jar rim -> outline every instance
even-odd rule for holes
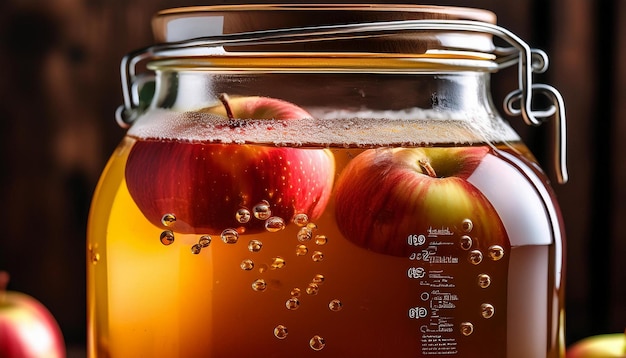
[[[495,72],[498,68],[494,55],[476,52],[433,51],[419,55],[407,55],[351,53],[247,53],[243,56],[229,55],[207,56],[169,57],[155,58],[146,64],[147,68],[153,71],[209,71],[213,73],[325,73],[352,73],[407,74],[452,72],[466,71]]]

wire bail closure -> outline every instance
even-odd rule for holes
[[[504,40],[511,47],[495,47],[497,69],[502,69],[518,64],[518,88],[507,95],[504,100],[504,112],[511,116],[521,116],[527,125],[538,126],[553,117],[555,122],[553,160],[557,181],[562,184],[567,182],[568,176],[566,161],[566,122],[564,101],[560,93],[553,87],[545,84],[533,83],[533,74],[546,72],[549,62],[546,53],[537,49],[532,49],[516,35],[506,29],[496,25],[482,22],[466,20],[407,20],[339,25],[334,25],[260,31],[200,38],[178,42],[158,44],[127,54],[122,60],[120,66],[124,104],[116,109],[116,121],[122,127],[127,129],[139,114],[140,104],[139,93],[144,84],[154,80],[154,75],[147,73],[137,74],[137,64],[150,59],[189,54],[188,50],[197,49],[204,50],[207,54],[226,55],[225,46],[236,46],[277,44],[348,38],[358,35],[365,36],[369,33],[379,33],[405,31],[464,31],[490,34]],[[533,109],[535,95],[542,95],[550,101],[551,105],[543,109]]]

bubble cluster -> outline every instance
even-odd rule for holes
[[[246,230],[244,225],[253,220],[262,220],[266,232],[273,233],[278,232],[287,228],[287,222],[281,217],[272,215],[272,210],[269,201],[263,199],[251,208],[241,207],[234,214],[235,221],[243,226],[224,229],[219,236],[222,242],[229,245],[238,244],[240,237]],[[321,246],[328,244],[328,237],[322,233],[316,234],[318,227],[316,223],[312,222],[306,213],[296,213],[291,219],[296,231],[295,239],[299,242],[295,251],[296,256],[304,256],[309,254],[308,242]],[[263,292],[267,290],[268,284],[263,275],[269,270],[280,270],[286,266],[286,258],[279,256],[274,256],[266,263],[259,263],[249,258],[242,259],[239,264],[239,268],[244,271],[252,271],[256,269],[261,275],[252,281],[251,289],[256,292]],[[299,310],[304,292],[308,296],[316,296],[326,279],[323,274],[319,273],[314,275],[304,288],[294,287],[289,292],[289,296],[284,302],[285,308],[290,311]],[[196,243],[191,246],[191,252],[196,255],[200,254],[202,250],[211,246],[212,239],[211,235],[201,235]],[[315,334],[309,341],[310,348],[316,351],[322,350],[326,344],[325,338]],[[247,251],[254,254],[261,252],[264,246],[262,241],[258,239],[250,239],[247,243]],[[288,334],[287,326],[278,323],[273,329],[273,333],[276,338],[281,340],[286,338]],[[163,231],[160,236],[161,244],[170,246],[174,241],[174,232],[168,229]],[[336,298],[326,302],[328,309],[334,313],[343,310],[343,302]],[[173,227],[176,221],[176,216],[172,213],[167,213],[162,216],[161,222],[164,227]],[[324,260],[324,253],[320,251],[312,251],[311,256],[312,262],[319,262]],[[92,258],[93,262],[97,261],[99,257],[96,253]]]
[[[199,238],[199,239],[198,243],[193,245],[191,248],[191,252],[196,255],[200,253],[202,249],[210,246],[211,241],[211,237],[208,235],[204,235]]]
[[[100,255],[97,251],[98,244],[97,246],[97,244],[93,246],[90,244],[88,248],[89,254],[89,256],[91,263],[95,265],[100,259]]]

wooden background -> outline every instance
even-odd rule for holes
[[[85,341],[85,227],[90,199],[98,177],[108,157],[125,132],[114,123],[114,111],[121,102],[118,61],[128,52],[152,43],[150,17],[158,9],[199,4],[188,0],[4,0],[0,6],[0,139],[2,167],[0,177],[0,268],[13,274],[9,289],[26,292],[43,301],[58,319],[69,345],[81,347]],[[434,1],[430,4],[467,6],[490,9],[498,14],[500,24],[522,37],[532,46],[546,50],[551,57],[551,68],[539,80],[556,86],[565,97],[568,119],[570,183],[555,187],[565,219],[568,238],[567,305],[567,342],[593,334],[623,331],[626,325],[626,235],[621,229],[626,227],[626,163],[622,156],[626,153],[626,103],[626,2],[619,0],[520,0],[514,1],[482,0]],[[528,128],[514,117],[512,122],[541,160],[549,163],[545,148],[548,139],[548,127]],[[495,76],[494,93],[499,99],[516,85],[515,69]],[[236,3],[207,1],[202,4]]]

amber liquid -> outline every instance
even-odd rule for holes
[[[532,159],[521,144],[490,147],[482,163],[468,180],[491,202],[507,232],[501,239],[502,257],[493,260],[485,248],[478,263],[469,256],[473,248],[463,247],[463,236],[473,236],[458,223],[439,225],[428,232],[415,232],[406,237],[389,238],[407,243],[407,254],[396,256],[373,251],[346,238],[336,223],[334,191],[323,213],[317,218],[294,223],[291,217],[284,218],[284,229],[239,234],[236,241],[225,242],[218,234],[210,233],[211,242],[198,246],[206,232],[180,233],[168,226],[172,223],[155,224],[147,219],[129,194],[124,169],[136,138],[127,137],[114,153],[102,177],[94,199],[88,231],[89,355],[101,357],[404,357],[431,356],[486,357],[557,357],[561,349],[561,234],[557,208],[541,174],[533,168]],[[368,149],[331,147],[337,179],[352,159]],[[309,238],[301,236],[302,229],[311,228]],[[170,229],[174,240],[162,237]],[[174,208],[165,214],[177,215]],[[300,148],[304,151],[320,149]]]

